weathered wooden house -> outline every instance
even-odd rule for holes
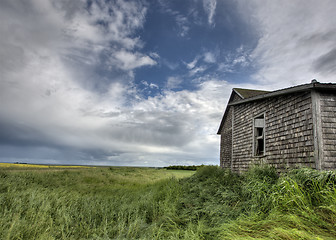
[[[220,167],[229,168],[236,172],[246,171],[251,163],[267,163],[273,165],[280,171],[285,169],[303,166],[315,168],[321,170],[336,169],[336,84],[330,83],[319,83],[314,79],[310,84],[306,84],[270,92],[264,91],[234,88],[231,95],[218,131],[221,136],[220,153]]]

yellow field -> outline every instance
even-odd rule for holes
[[[96,167],[86,166],[79,166],[61,165],[47,165],[29,164],[5,163],[0,163],[0,168],[94,168]]]

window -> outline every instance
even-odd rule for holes
[[[265,153],[265,133],[264,135],[265,129],[265,118],[264,114],[254,118],[253,134],[254,156],[263,156]]]

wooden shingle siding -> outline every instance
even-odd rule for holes
[[[232,123],[233,111],[233,107],[227,107],[226,111],[225,112],[225,119],[223,123],[221,134],[220,153],[220,166],[224,168],[231,168],[232,156]],[[234,92],[233,92],[230,98],[229,103],[236,102],[242,100],[242,98]]]
[[[246,113],[246,115],[242,114],[243,106],[240,106],[240,108],[235,108],[235,118],[233,124],[234,131],[233,134],[233,145],[232,156],[233,160],[232,165],[232,171],[242,171],[247,169],[251,159],[252,153],[252,135],[248,133],[252,132],[252,123],[251,112]]]
[[[220,154],[220,166],[224,168],[231,168],[232,154],[232,123],[233,111],[233,107],[229,107],[225,110],[227,111],[226,116],[221,133]],[[242,100],[242,98],[235,93],[233,92],[231,97],[230,98],[230,103],[232,102],[236,102]]]
[[[260,161],[269,163],[281,170],[289,167],[293,167],[298,165],[313,166],[314,162],[313,156],[314,152],[313,131],[310,93],[300,93],[295,95],[286,95],[261,101],[257,101],[234,106],[234,120],[233,143],[233,170],[239,172],[247,170],[251,161]],[[253,118],[265,112],[265,141],[266,147],[265,152],[265,156],[261,157],[254,157],[252,154],[252,148],[253,140],[252,135],[253,129]]]
[[[335,94],[329,93],[320,93],[320,102],[321,116],[323,143],[322,142],[323,150],[324,160],[322,168],[327,170],[336,168],[336,116],[335,118],[336,110],[336,98]]]
[[[314,150],[313,127],[310,92],[293,95],[286,95],[275,98],[270,101],[268,110],[266,112],[266,120],[267,124],[266,135],[266,160],[280,170],[301,166],[314,167]]]
[[[228,109],[228,114],[226,119],[224,123],[224,126],[222,130],[221,137],[220,157],[220,160],[221,158],[220,165],[221,167],[226,168],[231,168],[231,164],[232,146],[232,113],[233,109],[232,107]]]

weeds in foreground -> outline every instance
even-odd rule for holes
[[[212,165],[198,169],[195,175],[191,172],[133,168],[105,168],[55,171],[16,171],[0,170],[0,239],[333,239],[336,234],[336,175],[334,171],[320,172],[309,169],[298,169],[279,176],[272,167],[254,167],[241,176]]]

